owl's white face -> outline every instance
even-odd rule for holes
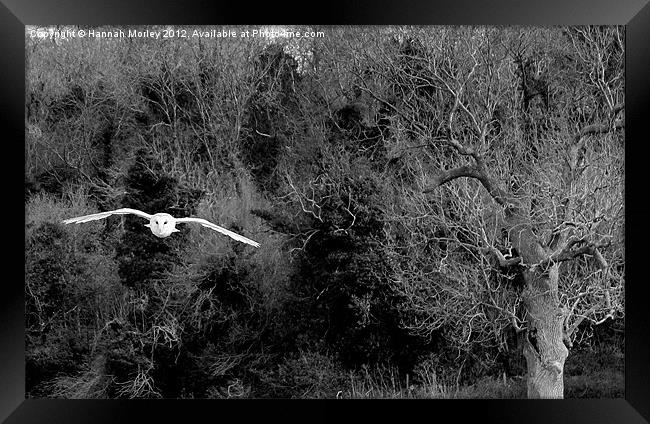
[[[158,237],[162,238],[170,236],[174,232],[180,231],[174,227],[176,223],[174,218],[170,214],[164,213],[156,213],[150,220],[149,224],[145,224],[145,226],[149,227],[154,235]]]

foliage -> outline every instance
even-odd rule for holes
[[[623,89],[623,31],[617,27],[529,28],[448,27],[330,28],[325,39],[188,39],[186,45],[80,38],[61,43],[38,43],[29,38],[25,195],[26,218],[25,265],[27,394],[33,397],[96,398],[226,398],[249,397],[316,398],[516,398],[525,396],[523,345],[526,324],[526,274],[531,264],[506,265],[499,256],[524,257],[516,230],[527,229],[559,259],[558,302],[564,316],[565,343],[573,350],[566,363],[566,397],[619,396],[622,391],[622,330],[624,326]],[[170,238],[155,238],[139,216],[119,216],[75,226],[63,226],[62,219],[122,207],[187,216],[200,216],[261,242],[259,250],[187,224]],[[482,178],[458,178],[450,173],[469,170],[477,157],[485,163]],[[527,211],[514,226],[506,201],[514,201]],[[591,255],[572,254],[590,246]]]

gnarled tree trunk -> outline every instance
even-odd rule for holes
[[[524,275],[527,286],[523,295],[526,309],[528,327],[525,334],[524,353],[527,363],[527,390],[528,398],[563,398],[564,393],[563,374],[565,360],[568,355],[568,350],[563,341],[563,333],[564,311],[559,307],[558,284],[558,265],[554,264],[546,271],[526,271]]]
[[[563,376],[564,364],[568,354],[568,350],[563,341],[565,312],[561,307],[558,292],[559,262],[549,261],[550,252],[541,245],[526,222],[526,207],[520,203],[516,207],[505,210],[510,226],[511,239],[520,252],[523,262],[529,265],[524,272],[525,289],[522,294],[525,308],[525,320],[527,324],[524,336],[524,354],[527,364],[527,398],[563,398],[564,394]],[[541,266],[530,266],[530,264],[546,264]]]

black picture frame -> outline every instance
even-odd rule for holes
[[[650,7],[645,0],[570,0],[532,1],[500,0],[397,1],[299,2],[267,2],[263,3],[154,0],[139,1],[79,0],[48,1],[44,0],[0,0],[0,116],[3,126],[5,212],[10,212],[3,225],[5,247],[0,302],[0,419],[8,423],[42,422],[47,423],[166,421],[182,421],[244,419],[259,414],[264,420],[367,419],[377,417],[407,420],[421,416],[428,420],[452,419],[456,422],[549,423],[641,423],[650,421],[650,327],[646,304],[648,297],[645,247],[650,236],[645,220],[650,217],[650,204],[646,197],[647,166],[644,154],[647,137],[643,121],[650,113]],[[463,400],[443,401],[409,400],[386,402],[288,401],[136,400],[25,400],[24,361],[24,281],[20,276],[21,237],[18,203],[24,196],[20,183],[19,146],[24,145],[25,51],[24,25],[79,24],[279,24],[294,23],[317,24],[441,24],[554,25],[609,24],[626,25],[626,270],[625,399],[560,400]]]

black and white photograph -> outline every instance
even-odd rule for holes
[[[626,26],[619,25],[529,26],[516,25],[230,26],[156,25],[152,26],[25,25],[25,398],[35,399],[625,399],[625,102]]]

